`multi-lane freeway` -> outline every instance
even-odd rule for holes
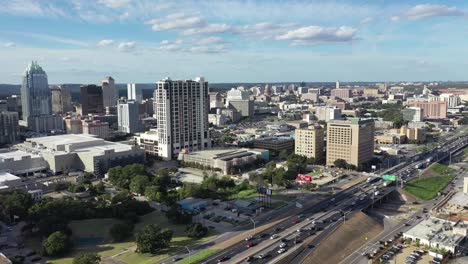
[[[357,212],[364,210],[396,189],[395,185],[384,186],[383,181],[373,183],[361,182],[346,190],[342,191],[327,199],[322,201],[310,208],[306,208],[297,214],[293,215],[277,225],[221,251],[203,263],[218,263],[222,262],[231,263],[281,263],[281,259],[286,255],[297,250],[293,263],[300,263],[307,255],[313,251],[315,246],[319,244],[339,223]],[[401,183],[417,176],[417,167],[427,166],[431,163],[449,158],[452,153],[465,147],[468,142],[468,136],[463,135],[459,137],[442,142],[440,147],[418,154],[384,172],[397,175]],[[306,245],[298,246],[307,241]]]

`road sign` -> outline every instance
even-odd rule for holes
[[[396,181],[396,177],[395,175],[391,175],[385,174],[387,175],[383,175],[382,177],[384,180],[391,181]]]

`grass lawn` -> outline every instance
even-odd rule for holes
[[[321,170],[315,170],[306,174],[309,176],[314,176],[312,177],[319,176],[323,173],[322,172]]]
[[[249,190],[244,190],[239,192],[239,193],[231,195],[229,198],[230,199],[247,199],[254,198],[258,196],[257,190],[253,189]]]
[[[213,249],[206,249],[190,256],[190,258],[187,257],[187,258],[180,261],[179,264],[192,264],[197,263],[208,258],[209,257],[219,252],[219,250]]]
[[[427,177],[419,179],[415,179],[407,183],[404,189],[413,195],[419,198],[424,200],[428,200],[432,199],[437,196],[438,192],[445,188],[449,183],[453,180],[454,176],[435,176],[433,177]]]
[[[170,256],[183,249],[183,246],[190,244],[191,245],[208,240],[214,236],[216,232],[210,229],[210,232],[207,237],[200,240],[193,240],[185,235],[185,225],[175,225],[170,223],[164,214],[155,211],[144,216],[140,217],[140,222],[135,225],[135,233],[142,229],[146,224],[157,224],[163,228],[168,228],[174,231],[171,248],[164,251],[157,255],[145,254],[139,254],[134,252],[136,245],[133,240],[120,243],[111,243],[111,239],[108,234],[110,227],[115,223],[119,222],[119,220],[113,219],[96,219],[77,221],[72,221],[70,224],[73,234],[73,239],[80,242],[80,238],[103,238],[105,242],[97,245],[93,244],[87,245],[75,246],[71,253],[67,257],[56,259],[50,259],[50,263],[57,264],[71,264],[75,255],[82,252],[96,252],[102,257],[108,257],[120,254],[116,259],[131,264],[139,264],[154,263]],[[31,245],[35,244],[40,246],[40,241],[30,241]]]
[[[426,177],[429,176],[452,176],[455,171],[454,169],[442,164],[438,163],[434,163],[424,172],[422,176]]]

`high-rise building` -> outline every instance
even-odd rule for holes
[[[340,159],[344,160],[349,164],[357,166],[371,160],[373,156],[374,144],[374,121],[370,119],[365,119],[353,118],[348,120],[338,120],[330,121],[327,125],[327,157],[326,161],[327,165],[333,165],[336,160]]]
[[[243,117],[250,117],[254,115],[254,101],[252,100],[230,100],[229,99],[227,108],[233,109],[239,112],[242,116]]]
[[[28,129],[37,132],[46,132],[54,130],[63,130],[63,121],[61,117],[52,114],[51,93],[48,84],[47,74],[36,62],[32,62],[23,74],[23,80],[21,88],[21,95],[23,118]]]
[[[324,156],[324,134],[323,129],[319,126],[314,126],[309,128],[297,129],[295,131],[295,154],[305,156],[309,158],[314,158],[318,161],[323,160]]]
[[[428,102],[418,101],[414,101],[407,104],[410,105],[408,106],[421,108],[423,111],[423,117],[426,118],[440,119],[447,118],[447,112],[448,108],[447,106],[447,102],[443,101],[436,101]]]
[[[331,91],[331,96],[332,96],[344,99],[350,98],[352,97],[352,93],[351,89],[334,89],[332,90]]]
[[[119,100],[117,108],[118,123],[118,127],[119,131],[127,133],[134,133],[141,132],[142,128],[142,124],[139,117],[139,105],[136,101],[132,100]]]
[[[189,151],[206,149],[211,147],[211,141],[209,133],[208,117],[209,109],[208,83],[202,78],[197,78],[194,80],[172,80],[168,78],[157,82],[155,93],[155,114],[157,122],[158,141],[159,155],[167,160],[177,156],[183,149]]]
[[[142,103],[143,99],[142,89],[141,85],[133,83],[129,83],[128,85],[127,83],[127,99],[136,101],[138,103]]]
[[[0,112],[0,144],[10,144],[18,142],[20,139],[19,131],[20,133],[19,124],[19,119],[18,114],[17,112],[13,112],[3,111],[4,112]]]
[[[83,120],[82,123],[83,130],[83,134],[86,134],[95,135],[100,138],[105,139],[106,139],[110,136],[110,132],[109,125],[107,122],[101,122],[97,120]]]
[[[422,109],[418,107],[410,107],[405,109],[404,109],[401,111],[403,116],[403,120],[413,122],[421,122],[423,119],[423,109]]]
[[[83,133],[83,129],[82,120],[80,119],[65,118],[65,126],[67,134],[81,134]]]
[[[116,88],[114,79],[109,76],[102,80],[102,93],[103,103],[104,109],[109,108],[109,109],[114,108],[117,104],[118,97],[118,93],[117,88]]]
[[[440,97],[441,100],[448,103],[448,107],[451,108],[456,107],[461,104],[461,100],[459,95],[455,94],[441,94]]]
[[[315,109],[315,116],[316,114],[318,120],[325,121],[327,122],[331,120],[335,120],[342,119],[342,111],[341,109],[334,106],[317,106]]]
[[[21,117],[22,113],[22,106],[21,97],[18,95],[12,95],[8,97],[7,96],[6,102],[7,100],[7,111],[14,112],[18,112],[20,117]]]
[[[84,85],[80,87],[81,101],[81,115],[96,114],[100,114],[104,113],[103,96],[103,91],[101,87],[96,85]]]
[[[50,88],[51,92],[52,108],[52,112],[56,114],[60,114],[65,113],[72,111],[71,96],[70,91],[67,87],[62,85],[60,86],[55,86],[55,85]]]

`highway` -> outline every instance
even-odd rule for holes
[[[291,263],[299,263],[329,234],[337,224],[344,220],[343,213],[348,217],[367,208],[387,195],[395,189],[396,185],[384,186],[381,181],[372,186],[366,182],[362,182],[327,199],[322,201],[310,208],[306,208],[274,227],[255,235],[250,241],[243,241],[223,250],[202,263],[281,263],[280,258],[296,249],[301,251],[293,261],[287,260]],[[427,166],[431,163],[449,158],[451,152],[464,148],[467,144],[468,136],[462,136],[442,142],[442,146],[411,157],[397,166],[384,172],[397,175],[404,182],[418,175],[415,165]],[[285,243],[286,252],[278,253],[281,243]],[[303,243],[304,240],[313,241],[301,247],[295,245],[295,243]],[[275,238],[270,237],[275,234],[279,236]],[[252,243],[250,249],[248,243]]]

